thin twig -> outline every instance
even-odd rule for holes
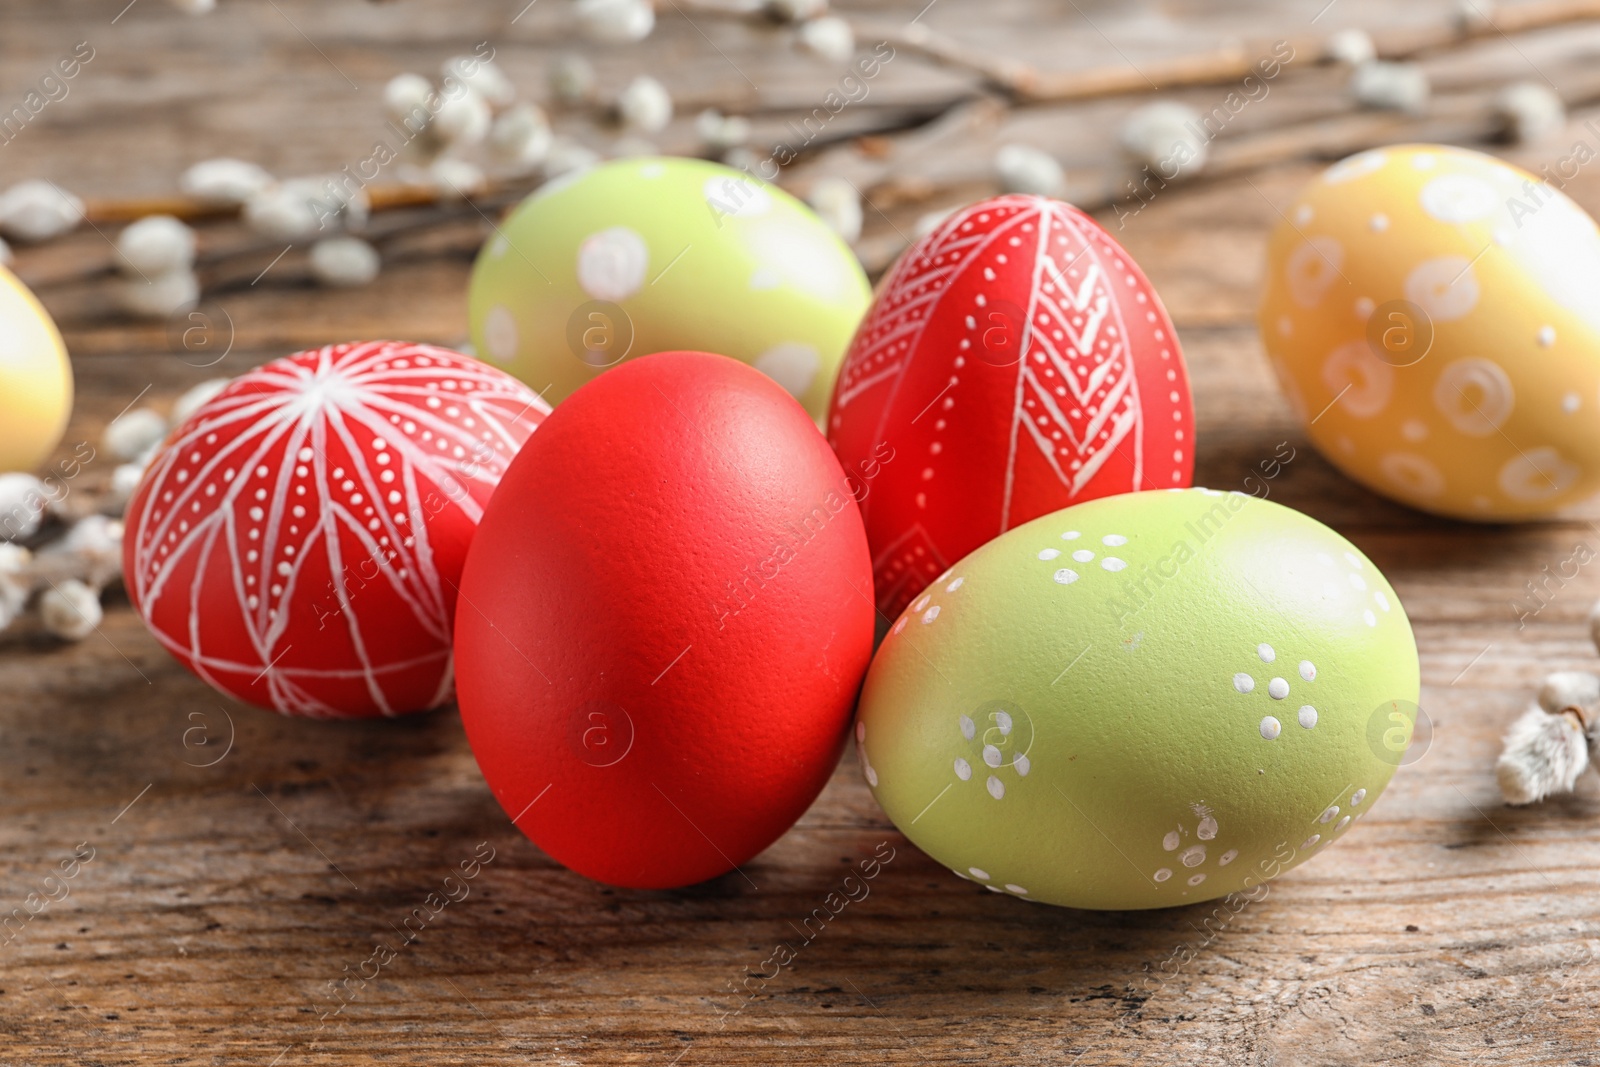
[[[1232,43],[1207,51],[1142,62],[1138,70],[1125,63],[1072,71],[1047,71],[975,48],[919,22],[910,25],[851,20],[858,40],[880,40],[942,66],[974,73],[988,86],[1024,103],[1064,102],[1230,83],[1251,74],[1262,61],[1273,57],[1282,39]],[[1482,0],[1486,17],[1441,19],[1430,24],[1376,32],[1373,40],[1380,58],[1403,59],[1485,38],[1524,33],[1600,17],[1600,0],[1533,0],[1500,9]],[[681,8],[694,13],[753,21],[768,21],[758,8],[708,0],[676,0]],[[1330,35],[1309,35],[1286,39],[1300,68],[1331,62]]]

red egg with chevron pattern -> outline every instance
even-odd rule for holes
[[[452,695],[452,632],[461,570],[484,507],[513,456],[550,409],[517,379],[460,353],[423,344],[371,342],[336,345],[283,357],[236,378],[170,435],[144,475],[126,513],[124,577],[133,604],[162,645],[197,676],[231,697],[291,715],[319,717],[382,717],[437,707]]]
[[[833,391],[828,437],[855,486],[873,554],[876,596],[880,610],[894,616],[948,566],[1009,528],[1075,503],[1129,491],[1187,487],[1193,471],[1193,414],[1187,374],[1176,333],[1153,288],[1128,253],[1088,215],[1067,204],[1039,196],[1005,195],[959,210],[909,249],[885,276],[852,343]]]

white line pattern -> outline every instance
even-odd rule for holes
[[[873,559],[875,595],[880,605],[908,602],[937,575],[950,567],[925,529],[918,523],[882,549]]]
[[[536,394],[504,373],[450,350],[392,341],[331,346],[280,359],[239,377],[174,432],[150,467],[128,512],[129,584],[136,606],[164,646],[202,678],[227,694],[289,714],[313,716],[392,715],[438,705],[452,689],[450,643],[457,581],[472,531],[509,461],[550,409]]]
[[[1049,500],[1056,508],[1075,502],[1114,455],[1127,467],[1127,488],[1146,488],[1146,420],[1130,327],[1150,344],[1151,372],[1177,384],[1182,367],[1155,366],[1177,347],[1164,338],[1165,321],[1137,282],[1120,249],[1091,220],[1056,200],[1022,195],[991,199],[954,214],[895,263],[880,289],[843,365],[830,420],[830,437],[852,421],[860,427],[876,421],[863,453],[892,438],[896,449],[918,456],[906,475],[921,478],[913,505],[919,514],[936,491],[974,496],[971,444],[990,420],[997,434],[992,471],[997,507],[983,506],[980,520],[996,535],[1039,509],[1040,475],[1062,486]],[[901,585],[913,589],[944,566],[939,543],[948,532],[937,523],[881,530],[875,566],[880,602],[899,603]],[[1021,358],[988,347],[1001,311],[1022,334],[1013,340]],[[875,508],[907,508],[877,491],[861,503],[872,534]],[[1174,435],[1174,470],[1181,471],[1183,418],[1160,430]],[[1004,397],[992,395],[994,372],[1002,366],[1015,375]],[[912,437],[903,417],[918,410],[919,433]],[[1169,414],[1164,393],[1154,398],[1160,416]],[[849,417],[852,404],[866,409]]]
[[[950,282],[983,260],[1001,241],[1027,229],[1035,264],[1026,330],[1028,358],[1019,361],[1012,434],[1024,429],[1070,493],[1076,495],[1130,433],[1137,435],[1141,417],[1135,373],[1120,308],[1107,283],[1099,251],[1064,205],[1041,197],[1007,197],[954,215],[936,234],[895,265],[859,334],[867,343],[853,353],[844,371],[836,407],[841,410],[885,379],[899,378]],[[969,237],[964,225],[978,209],[1007,216],[991,230]],[[1007,512],[1016,459],[1014,444],[1007,468]],[[1071,405],[1064,408],[1054,391],[1060,385],[1070,393]],[[1135,458],[1134,485],[1142,484],[1142,455]],[[1065,441],[1051,440],[1050,430],[1059,431]],[[884,405],[885,419],[894,404]],[[1002,514],[1001,531],[1010,515]]]

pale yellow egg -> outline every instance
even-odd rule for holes
[[[35,470],[51,453],[65,432],[73,397],[73,378],[64,343],[52,319],[33,294],[9,271],[0,266],[0,472]]]
[[[1385,496],[1438,514],[1489,521],[1538,518],[1600,491],[1600,231],[1586,213],[1549,183],[1482,153],[1440,145],[1403,145],[1362,152],[1333,166],[1308,185],[1288,208],[1270,240],[1258,327],[1280,382],[1317,449],[1350,477]]]

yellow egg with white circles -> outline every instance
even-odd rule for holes
[[[0,266],[0,472],[31,471],[43,463],[63,437],[73,398],[73,378],[64,343],[51,317],[35,297],[11,272]]]
[[[1429,512],[1482,521],[1526,520],[1550,514],[1600,491],[1600,231],[1585,212],[1550,183],[1482,153],[1439,145],[1401,145],[1372,150],[1344,159],[1311,182],[1286,210],[1269,243],[1258,328],[1279,380],[1314,444],[1336,467],[1375,492]]]

